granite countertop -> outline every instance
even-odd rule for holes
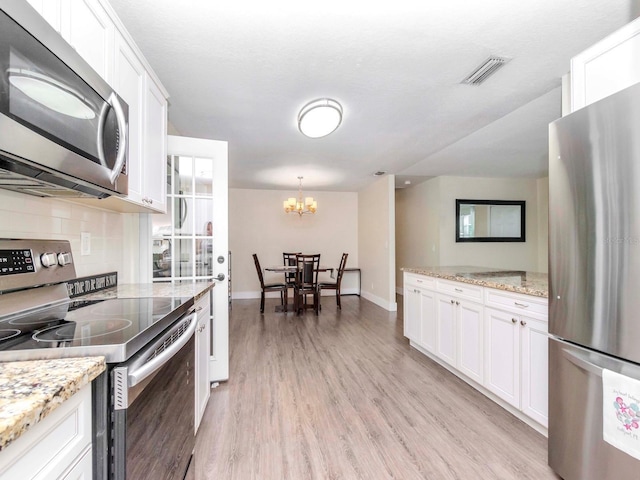
[[[194,297],[194,302],[196,302],[205,294],[215,287],[215,282],[211,281],[186,281],[184,282],[161,282],[142,284],[119,284],[116,286],[78,297],[75,299],[98,299],[121,298],[165,297]]]
[[[71,358],[0,363],[0,450],[4,449],[11,443],[31,427],[39,422],[77,392],[101,374],[106,369],[104,357],[86,357],[82,358]]]
[[[546,298],[548,297],[548,273],[499,269],[469,266],[449,266],[431,267],[420,267],[402,268],[403,272],[418,274],[492,288]]]

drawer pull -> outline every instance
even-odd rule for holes
[[[530,307],[529,306],[529,305],[517,302],[514,302],[515,305],[519,307],[526,308]]]
[[[455,288],[454,289],[456,292],[460,292],[461,293],[465,291],[463,289]]]
[[[457,301],[454,303],[459,306],[461,304],[459,303],[461,302]]]
[[[452,299],[450,300],[451,304],[454,304],[456,302]]]

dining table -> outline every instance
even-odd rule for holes
[[[264,267],[265,272],[266,271],[278,273],[293,273],[297,271],[297,265],[273,265],[271,266]],[[288,302],[286,306],[282,305],[276,305],[275,310],[277,312],[291,312],[295,311],[294,303]],[[326,266],[320,265],[317,270],[320,273],[326,272],[330,272],[331,279],[334,277],[334,272],[335,268]]]

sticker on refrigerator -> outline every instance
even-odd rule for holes
[[[603,438],[606,442],[639,460],[640,460],[640,381],[603,368],[602,378],[603,386]]]

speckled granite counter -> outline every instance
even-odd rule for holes
[[[27,430],[44,418],[83,387],[88,384],[105,370],[105,357],[86,357],[84,358],[74,358],[0,363],[0,450],[2,450]]]
[[[79,297],[76,299],[93,299],[126,298],[161,297],[194,297],[195,303],[215,286],[215,282],[209,281],[199,281],[195,282],[162,282],[146,284],[119,284],[115,287],[110,288]]]
[[[548,297],[548,274],[544,273],[512,270],[494,269],[484,267],[462,266],[452,266],[430,267],[421,267],[402,268],[403,272],[419,274],[492,288],[541,297]]]

